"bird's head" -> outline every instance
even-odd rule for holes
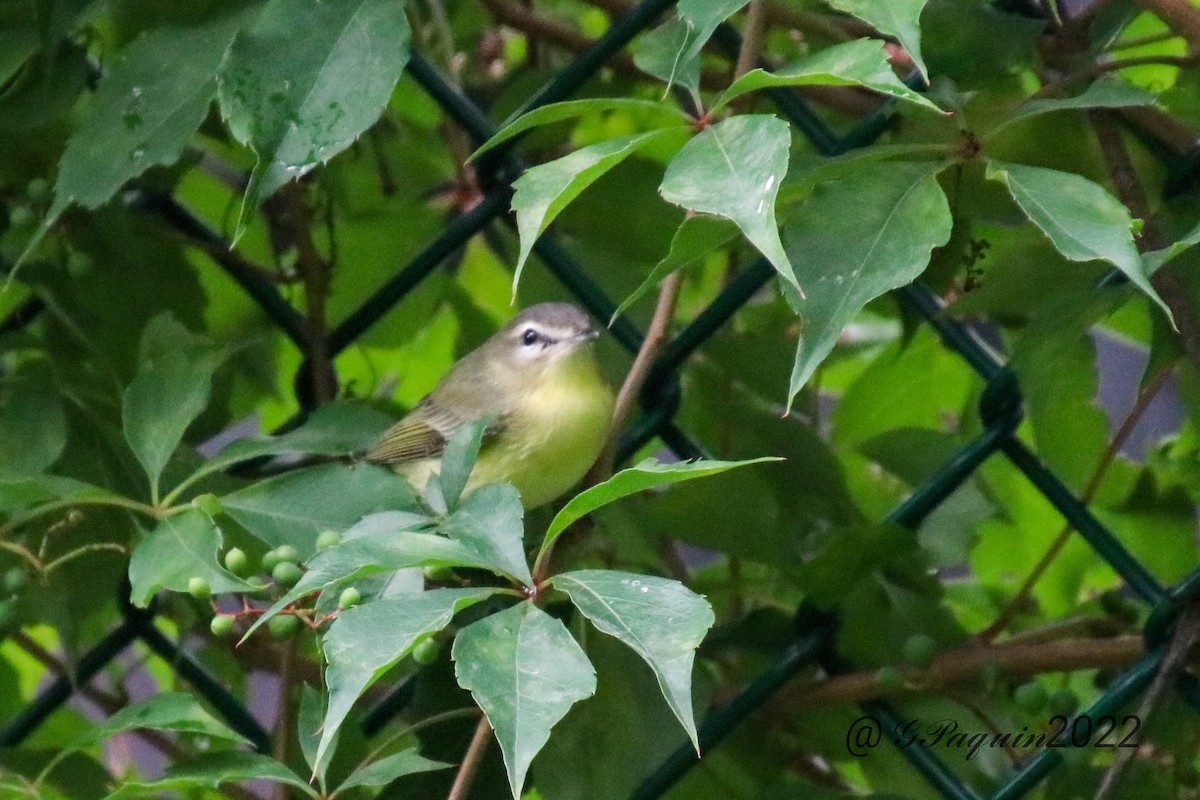
[[[600,335],[584,311],[573,304],[558,302],[536,304],[524,310],[492,338],[487,345],[497,359],[502,361],[511,375],[533,379],[549,370],[575,361],[581,356],[591,359],[592,342]]]

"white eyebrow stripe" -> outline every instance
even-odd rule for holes
[[[523,335],[525,331],[532,330],[542,337],[553,340],[559,340],[573,336],[577,332],[572,328],[548,327],[538,322],[530,321],[520,327],[516,332],[517,336]]]

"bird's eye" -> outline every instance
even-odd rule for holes
[[[536,330],[530,328],[525,330],[522,336],[522,341],[524,345],[531,346],[537,343],[540,337]]]

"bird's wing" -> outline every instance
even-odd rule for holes
[[[474,421],[447,409],[436,401],[434,394],[424,397],[415,409],[386,431],[366,454],[366,460],[375,463],[393,465],[441,456],[447,440],[464,425]],[[503,422],[497,419],[487,426],[484,433],[484,443],[503,429]]]

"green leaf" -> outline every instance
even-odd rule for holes
[[[325,675],[329,698],[319,745],[315,757],[319,764],[354,702],[370,686],[422,641],[448,625],[455,613],[492,595],[497,590],[490,588],[474,589],[440,589],[377,600],[342,611],[323,638],[322,646],[327,664]]]
[[[694,98],[699,96],[700,71],[700,60],[698,56],[685,57],[689,39],[689,28],[687,23],[679,18],[672,18],[660,26],[638,37],[633,46],[633,59],[636,66],[643,71],[666,82],[669,87],[677,82],[688,90]]]
[[[119,800],[123,798],[144,796],[153,793],[157,795],[165,791],[193,791],[204,788],[218,790],[222,784],[238,781],[261,780],[293,787],[312,797],[317,797],[317,792],[283,763],[271,757],[258,753],[238,751],[207,753],[194,761],[176,764],[169,768],[161,779],[145,782],[130,782],[122,784],[117,790],[106,796],[103,800]]]
[[[417,509],[416,501],[408,484],[388,469],[368,464],[359,464],[352,467],[335,464],[325,464],[293,471],[255,483],[221,498],[225,511],[246,529],[271,547],[289,544],[298,548],[303,557],[314,551],[316,536],[324,530],[345,530],[370,513],[391,509],[404,508]]]
[[[732,220],[752,244],[762,252],[785,279],[799,289],[796,275],[780,241],[775,216],[775,200],[780,184],[787,172],[791,136],[788,124],[770,115],[741,115],[720,122],[705,129],[680,149],[668,164],[660,189],[662,196],[668,201],[694,211],[713,214]]]
[[[41,472],[51,466],[63,451],[67,441],[67,423],[59,397],[57,388],[47,370],[36,368],[21,370],[7,376],[0,384],[0,442],[13,443],[19,442],[21,446],[7,446],[0,448],[0,476],[23,477]]]
[[[677,106],[668,103],[623,97],[606,97],[566,101],[539,107],[509,122],[475,151],[471,160],[478,160],[481,155],[510,140],[534,128],[598,112],[622,111],[634,114],[644,114],[663,118],[664,122],[688,122],[688,117]]]
[[[455,638],[452,655],[459,684],[470,692],[485,713],[501,746],[513,796],[519,799],[530,763],[549,738],[550,729],[562,718],[574,703],[593,694],[596,686],[595,672],[586,656],[561,622],[548,615],[528,601],[489,616],[462,629]]]
[[[215,72],[245,15],[241,8],[233,12],[213,16],[195,27],[160,26],[150,30],[127,46],[98,84],[92,115],[73,133],[60,160],[54,198],[47,217],[26,252],[30,251],[66,209],[75,203],[94,210],[107,202],[126,182],[156,165],[173,165],[202,122],[216,91]]]
[[[307,562],[307,569],[301,579],[254,622],[243,638],[249,637],[260,626],[288,605],[304,596],[336,584],[409,567],[432,566],[490,568],[466,547],[443,536],[413,531],[413,526],[425,524],[391,512],[368,516],[357,526],[346,533],[342,543],[319,553]],[[360,536],[354,532],[365,530]]]
[[[325,713],[326,693],[303,683],[301,690],[299,709],[296,720],[298,741],[303,756],[312,776],[314,776],[323,794],[326,790],[326,776],[329,764],[337,745],[336,735],[331,746],[323,759],[318,760],[317,753],[321,737],[321,730]]]
[[[687,740],[671,711],[661,697],[654,675],[639,657],[612,636],[589,636],[583,642],[587,656],[598,673],[597,693],[585,703],[577,704],[558,725],[533,766],[533,778],[542,797],[563,800],[628,800],[636,795],[637,786]],[[707,795],[711,800],[727,796],[719,792]],[[691,788],[681,793],[694,798]]]
[[[829,0],[828,4],[832,7],[850,14],[870,24],[882,33],[895,36],[901,45],[910,56],[922,75],[928,78],[928,72],[920,51],[921,41],[920,17],[927,0],[890,0],[882,3],[875,0]]]
[[[704,215],[695,215],[685,219],[673,237],[668,254],[658,262],[647,277],[621,304],[613,314],[610,325],[627,309],[672,272],[701,264],[705,258],[723,247],[737,235],[737,227],[727,220]]]
[[[490,484],[473,491],[445,521],[441,527],[441,532],[470,551],[474,558],[491,570],[527,585],[533,584],[523,546],[523,509],[518,491],[509,484]]]
[[[222,532],[208,515],[196,509],[188,509],[182,513],[162,519],[145,539],[137,545],[130,559],[129,572],[132,603],[144,608],[156,592],[163,589],[179,592],[187,591],[189,581],[196,576],[206,580],[214,593],[245,592],[254,587],[218,565],[218,554],[222,545]]]
[[[161,314],[149,322],[142,336],[139,370],[122,395],[122,421],[126,440],[147,474],[153,498],[157,499],[159,481],[163,469],[178,446],[187,428],[204,409],[208,402],[212,374],[222,359],[223,354],[185,328],[168,314]]]
[[[79,748],[103,741],[118,733],[142,729],[167,730],[183,733],[190,733],[242,743],[247,743],[243,737],[212,716],[199,702],[195,696],[185,693],[166,692],[155,695],[145,700],[126,706],[73,742],[71,748]]]
[[[987,177],[1003,183],[1024,213],[1042,231],[1061,254],[1072,261],[1104,260],[1116,266],[1136,286],[1159,305],[1169,318],[1173,319],[1170,310],[1152,287],[1132,237],[1133,220],[1123,204],[1097,184],[1079,175],[1050,169],[991,161],[987,167]]]
[[[359,451],[370,445],[392,421],[389,417],[362,403],[338,400],[318,407],[300,428],[276,437],[250,437],[233,441],[207,462],[193,477],[210,474],[244,461],[270,455],[297,454],[342,455]]]
[[[1140,254],[1145,275],[1152,275],[1159,269],[1200,242],[1200,223],[1180,238],[1163,249]]]
[[[734,81],[714,105],[710,113],[715,113],[737,97],[749,92],[771,87],[805,85],[825,85],[834,86],[857,85],[943,113],[936,105],[924,96],[910,89],[899,80],[889,64],[882,42],[866,39],[858,39],[822,50],[802,61],[772,72],[761,69],[751,70]]]
[[[1064,98],[1049,98],[1030,100],[1019,105],[1011,116],[997,124],[987,132],[989,136],[1016,121],[1047,113],[1062,110],[1083,110],[1095,108],[1121,108],[1153,105],[1157,102],[1155,96],[1137,87],[1116,81],[1098,81],[1089,85],[1086,90],[1075,96]]]
[[[454,509],[466,485],[473,467],[478,456],[485,430],[495,417],[488,417],[477,421],[464,425],[447,440],[441,462],[438,484],[444,501],[448,509]]]
[[[401,777],[412,774],[450,768],[454,765],[423,758],[414,747],[385,757],[357,769],[348,776],[338,787],[339,791],[361,786],[384,786]]]
[[[617,473],[606,480],[587,489],[573,497],[556,515],[547,530],[539,555],[539,561],[552,544],[570,524],[597,509],[622,498],[644,490],[721,473],[736,468],[755,464],[782,460],[773,456],[740,461],[701,460],[686,462],[661,463],[652,458]]]
[[[512,202],[512,209],[516,215],[520,244],[520,250],[513,278],[513,290],[514,296],[524,265],[538,238],[563,209],[589,186],[617,165],[640,149],[668,135],[676,134],[680,129],[669,129],[621,137],[590,145],[556,160],[527,169],[513,185],[515,192]]]
[[[788,250],[811,271],[808,298],[800,299],[784,284],[784,294],[801,319],[802,325],[789,388],[789,404],[837,341],[842,329],[871,299],[914,280],[927,266],[932,249],[948,241],[953,223],[948,203],[935,177],[942,164],[892,162],[877,164],[816,188],[784,230]]]
[[[680,60],[686,62],[698,59],[701,51],[719,25],[747,4],[750,0],[680,0],[676,4],[676,15],[686,24],[687,36],[683,50],[680,55]]]
[[[85,501],[89,499],[108,498],[119,498],[120,496],[100,487],[70,478],[53,475],[39,475],[30,477],[7,479],[0,477],[0,511],[6,512],[13,509],[36,505],[53,501]]]
[[[0,86],[7,87],[10,80],[37,49],[39,41],[38,32],[34,24],[33,7],[25,5],[9,4],[0,9],[0,64]]]
[[[650,576],[604,570],[584,570],[557,575],[551,581],[554,587],[568,594],[575,605],[600,631],[615,637],[637,652],[654,671],[664,696],[699,752],[699,746],[691,699],[691,680],[695,650],[715,621],[712,609],[707,601],[677,581]]]
[[[385,0],[269,0],[256,23],[237,37],[220,68],[218,79],[220,107],[234,137],[254,150],[258,159],[246,190],[238,224],[239,234],[258,203],[288,181],[297,178],[344,150],[380,116],[408,60],[410,32],[402,3]]]

